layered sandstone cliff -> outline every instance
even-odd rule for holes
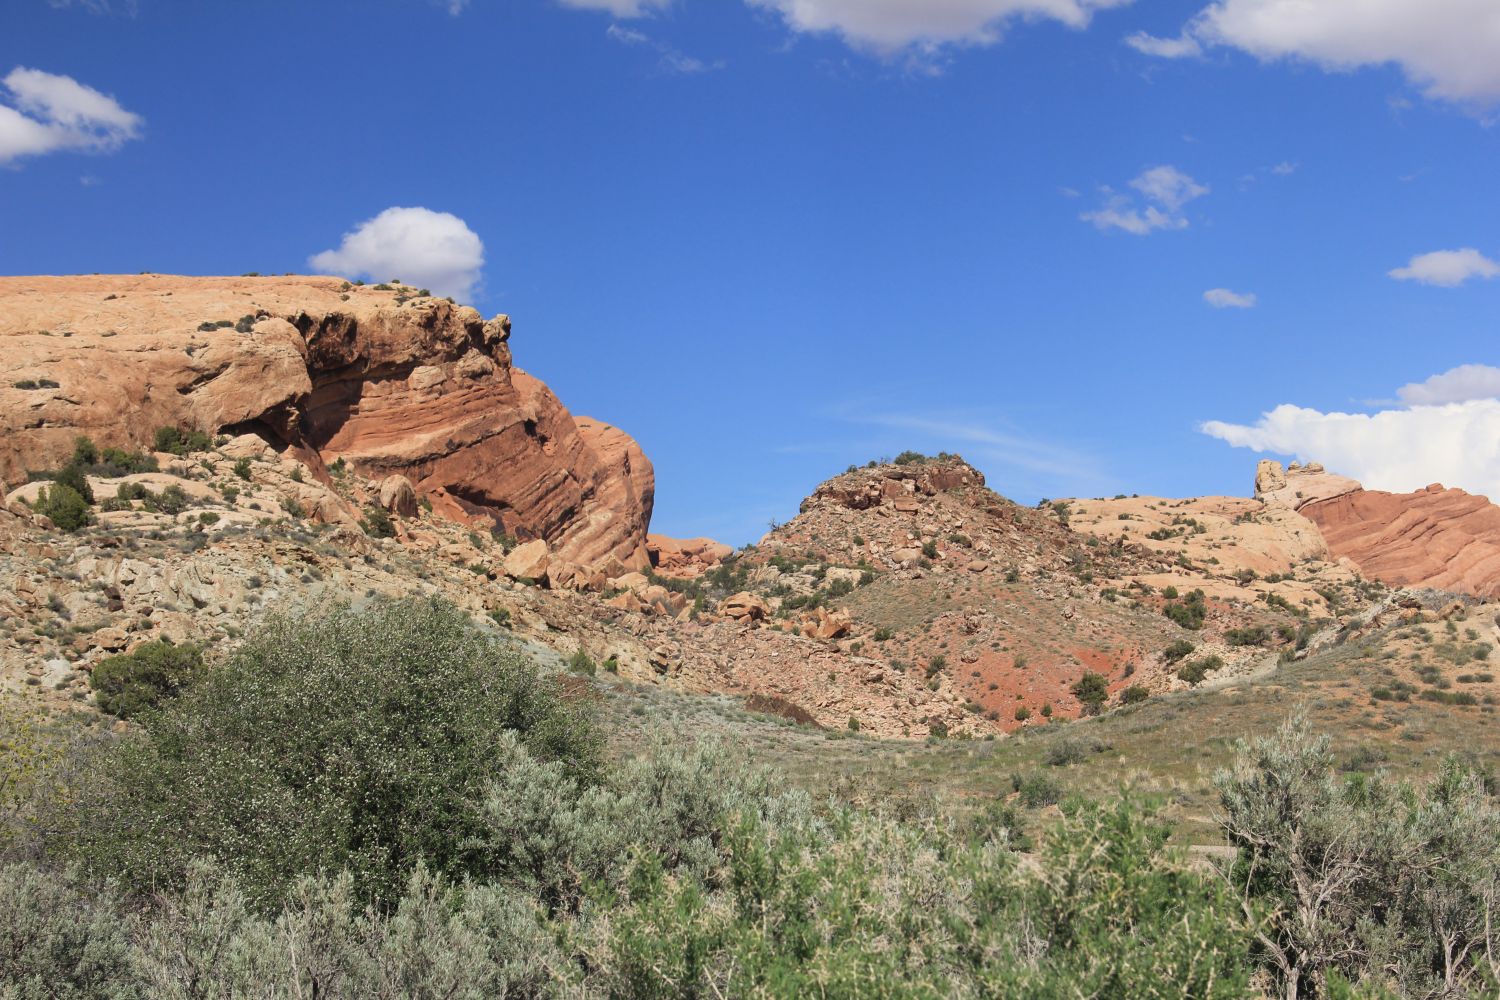
[[[64,462],[77,435],[86,434],[102,446],[147,447],[157,427],[255,434],[317,466],[342,459],[369,477],[402,474],[442,512],[519,537],[545,539],[560,559],[585,566],[616,560],[632,569],[649,566],[646,544],[654,487],[652,466],[629,435],[596,420],[574,419],[544,384],[512,366],[507,316],[485,320],[474,310],[402,286],[373,288],[320,277],[203,278],[148,275],[0,278],[0,477],[13,487],[31,470]]]
[[[1283,470],[1278,462],[1262,462],[1257,477],[1257,495],[1270,506],[1287,505],[1318,526],[1334,559],[1348,559],[1365,576],[1391,585],[1427,587],[1486,597],[1500,596],[1500,509],[1484,497],[1434,484],[1408,495],[1365,490],[1355,481],[1330,475],[1317,464]]]

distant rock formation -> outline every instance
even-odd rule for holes
[[[340,458],[375,480],[401,474],[443,514],[523,539],[545,539],[557,560],[585,566],[612,559],[629,568],[645,569],[654,480],[652,466],[629,435],[594,420],[575,420],[545,385],[511,366],[509,318],[484,319],[476,311],[404,286],[357,286],[323,277],[182,277],[149,275],[0,278],[0,478],[15,486],[29,469],[53,467],[70,455],[75,435],[86,434],[102,446],[147,448],[157,427],[169,426],[215,433],[253,433],[320,468]]]
[[[1486,498],[1436,484],[1406,495],[1364,490],[1356,481],[1327,473],[1320,465],[1292,466],[1284,472],[1278,462],[1261,461],[1256,478],[1257,496],[1271,506],[1289,506],[1318,526],[1334,559],[1348,559],[1364,576],[1395,586],[1418,586],[1488,597],[1500,596],[1500,509]]]
[[[1314,462],[1304,466],[1294,462],[1284,469],[1279,461],[1263,460],[1258,463],[1255,485],[1255,497],[1271,507],[1283,507],[1298,511],[1307,504],[1336,498],[1362,489],[1361,484],[1355,480],[1327,472],[1321,464]]]

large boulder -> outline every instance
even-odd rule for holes
[[[543,582],[547,580],[552,557],[546,540],[538,539],[516,547],[506,557],[503,564],[503,570],[507,576],[517,580]]]
[[[380,503],[388,512],[403,518],[411,518],[417,515],[418,500],[410,480],[401,475],[393,475],[386,478],[380,485]]]

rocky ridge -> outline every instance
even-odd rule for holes
[[[543,538],[563,561],[588,568],[612,559],[637,570],[648,567],[646,537],[654,491],[652,466],[629,435],[597,420],[574,419],[544,384],[512,366],[509,317],[483,318],[474,310],[402,285],[365,286],[319,277],[191,278],[150,275],[0,278],[0,477],[14,486],[32,469],[53,468],[65,460],[77,435],[88,435],[102,447],[148,447],[156,428],[173,427],[215,434],[253,433],[308,465],[312,477],[327,482],[326,466],[341,459],[370,479],[402,474],[442,515],[524,539]]]

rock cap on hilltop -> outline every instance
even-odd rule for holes
[[[1331,499],[1362,490],[1361,484],[1354,479],[1327,472],[1320,463],[1313,462],[1303,465],[1294,462],[1284,468],[1279,461],[1263,460],[1258,463],[1255,481],[1255,498],[1270,506],[1299,510],[1307,504]]]

